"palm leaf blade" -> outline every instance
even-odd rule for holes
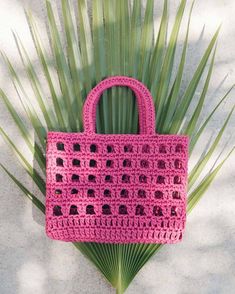
[[[170,129],[170,133],[176,133],[179,131],[182,121],[183,118],[191,102],[194,95],[196,89],[201,78],[206,65],[209,57],[216,42],[219,33],[220,27],[219,27],[213,37],[209,45],[200,62],[187,89],[186,90],[184,95],[180,103],[179,102],[179,106],[175,112]]]
[[[30,200],[31,200],[34,205],[42,212],[45,213],[45,207],[43,203],[36,197],[20,182],[12,175],[14,174],[12,174],[0,163],[1,168],[5,171],[8,175],[19,188],[26,196]]]

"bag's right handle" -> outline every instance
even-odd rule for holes
[[[96,110],[97,105],[101,95],[105,90],[114,86],[126,86],[130,88],[134,92],[137,99],[138,108],[139,116],[139,125],[140,133],[143,134],[151,135],[155,134],[155,111],[152,97],[150,92],[145,85],[136,79],[124,76],[114,76],[105,79],[98,84],[92,89],[88,95],[84,105],[83,112],[84,132],[91,134],[95,132]]]

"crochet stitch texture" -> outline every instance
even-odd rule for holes
[[[98,242],[107,243],[175,243],[181,240],[185,228],[186,214],[187,167],[188,157],[188,137],[183,135],[160,135],[155,133],[155,113],[153,101],[149,90],[140,82],[133,78],[122,76],[114,76],[104,80],[91,90],[84,105],[83,112],[84,132],[78,133],[48,132],[47,140],[46,219],[46,232],[49,238],[66,241]],[[103,91],[114,86],[126,86],[131,88],[137,98],[139,117],[139,134],[95,134],[96,106]]]

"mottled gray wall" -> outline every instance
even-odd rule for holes
[[[201,294],[229,294],[235,293],[235,212],[234,179],[235,156],[233,155],[208,191],[203,199],[188,218],[187,228],[184,240],[181,244],[164,247],[141,271],[128,289],[127,293]],[[33,294],[106,293],[114,293],[114,291],[97,271],[72,245],[59,242],[54,242],[46,238],[44,231],[44,217],[24,197],[6,175],[0,171],[0,294]],[[197,0],[195,6],[191,28],[187,70],[184,80],[184,86],[188,82],[201,55],[217,26],[223,22],[219,39],[217,57],[209,93],[209,98],[203,112],[204,117],[208,113],[218,100],[235,81],[235,56],[234,52],[235,42],[235,2],[231,0],[213,0],[201,1]],[[24,44],[30,51],[32,57],[37,65],[36,57],[25,21],[23,9],[24,5],[31,7],[40,24],[45,16],[44,1],[30,0],[0,0],[0,48],[6,51],[20,72],[22,68],[11,35],[11,29],[17,30],[24,39]],[[32,190],[32,182],[15,159],[11,150],[0,139],[0,161],[9,167],[12,172]],[[228,100],[213,119],[201,142],[209,143],[227,115],[234,101],[234,91]],[[17,129],[0,102],[0,123],[15,141],[21,145],[27,157],[32,159]],[[16,108],[20,111],[18,99],[8,81],[7,74],[0,62],[0,84],[11,96]],[[233,118],[220,145],[221,150],[229,147],[225,144],[230,140],[230,148],[234,141],[234,118]],[[179,1],[170,0],[171,24]],[[203,149],[198,146],[192,159],[193,163]],[[160,12],[159,5],[162,1],[157,1],[156,20]],[[182,34],[179,41],[182,42]]]

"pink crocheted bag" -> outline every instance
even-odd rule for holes
[[[47,138],[47,170],[46,193],[46,232],[49,238],[66,241],[72,241],[116,243],[175,243],[181,240],[186,220],[186,199],[188,148],[188,137],[181,135],[160,135],[155,133],[155,114],[153,101],[149,90],[140,82],[132,78],[121,76],[114,76],[104,80],[91,90],[85,102],[83,110],[84,133],[49,132]],[[127,86],[132,89],[137,98],[139,113],[139,128],[140,134],[95,134],[95,120],[97,103],[104,90],[114,86]]]

